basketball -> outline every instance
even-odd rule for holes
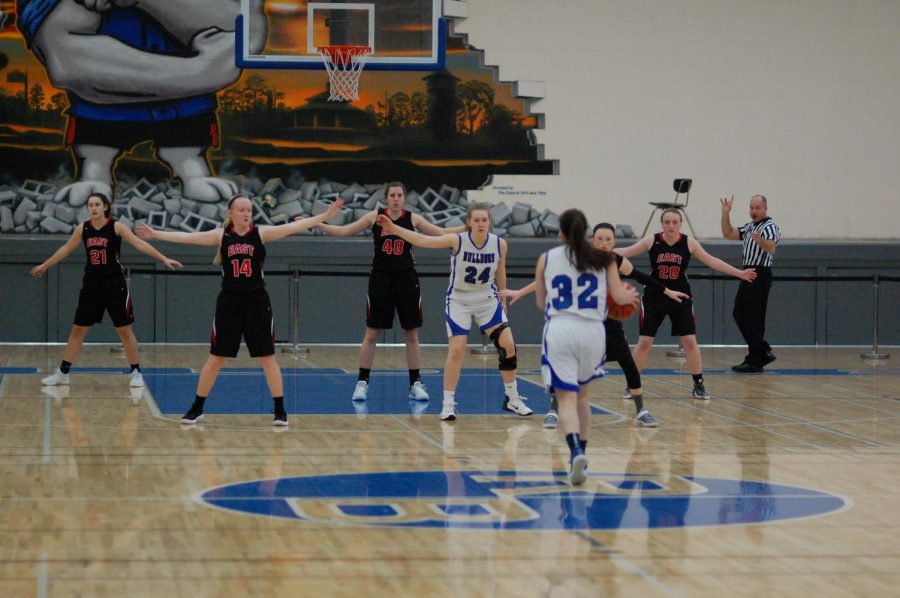
[[[607,290],[607,317],[613,319],[623,321],[633,316],[637,312],[637,307],[633,305],[618,305]],[[622,282],[627,289],[633,289],[632,285]]]

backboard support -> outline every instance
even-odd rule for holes
[[[283,0],[263,3],[263,13],[251,11],[251,0],[242,0],[241,12],[237,19],[236,65],[241,68],[268,69],[300,69],[325,70],[318,48],[331,45],[358,45],[373,48],[365,66],[366,70],[401,70],[424,71],[445,69],[447,24],[442,15],[442,0],[373,0],[366,2],[339,0],[328,2],[308,2],[304,0]],[[257,54],[250,54],[250,32],[254,19],[267,19],[268,36],[264,48]]]

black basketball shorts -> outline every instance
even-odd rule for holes
[[[401,327],[406,330],[421,328],[423,321],[423,313],[418,275],[414,268],[398,271],[389,271],[373,270],[369,278],[366,325],[370,328],[381,329],[389,329],[393,327],[394,312],[396,311]]]
[[[683,336],[696,334],[696,327],[692,300],[687,299],[679,303],[664,296],[660,298],[649,298],[645,295],[642,299],[641,308],[640,335],[654,337],[666,316],[671,320],[671,336]]]
[[[223,290],[218,294],[215,317],[211,334],[210,354],[225,357],[236,358],[240,347],[242,336],[252,357],[261,357],[275,354],[274,322],[269,294],[263,289],[247,293],[237,293]]]
[[[134,319],[130,293],[124,275],[104,277],[84,277],[73,324],[80,326],[90,326],[101,322],[105,311],[109,312],[113,325],[118,328],[132,324]]]

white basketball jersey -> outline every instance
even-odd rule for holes
[[[479,247],[471,240],[471,233],[458,233],[459,241],[459,252],[450,255],[450,284],[448,290],[448,299],[460,300],[467,303],[475,302],[499,297],[495,279],[501,257],[500,244],[500,238],[490,232],[484,244]]]
[[[555,316],[572,315],[591,320],[602,321],[606,319],[607,307],[607,283],[605,270],[596,271],[578,272],[575,267],[569,260],[565,246],[560,246],[548,251],[545,255],[545,266],[543,278],[547,293],[545,308],[545,314],[548,320]]]

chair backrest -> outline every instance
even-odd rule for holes
[[[689,200],[689,193],[692,183],[692,179],[683,179],[679,178],[673,180],[673,188],[675,192],[675,197],[673,201],[673,206],[683,207],[687,207]],[[680,194],[684,194],[684,203],[679,203],[678,199]]]

